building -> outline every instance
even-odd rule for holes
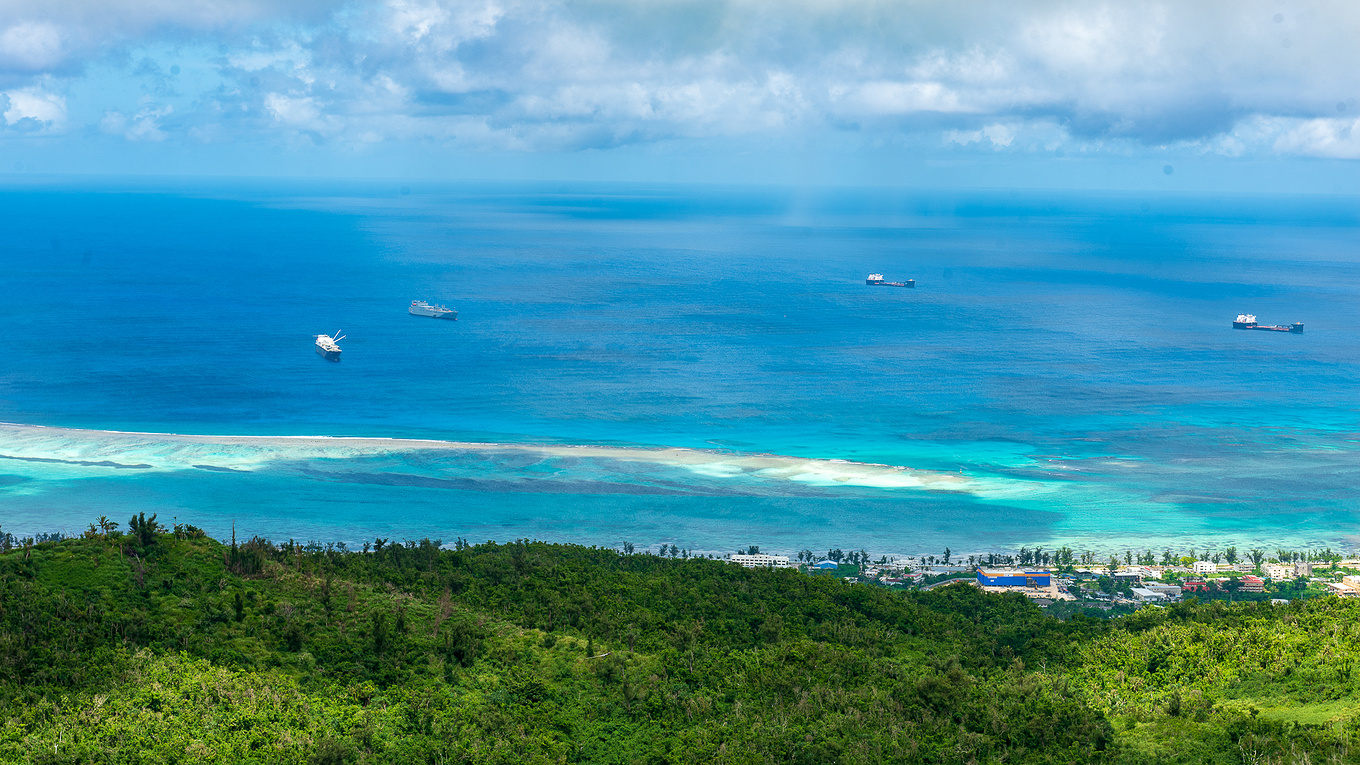
[[[1209,574],[1218,572],[1218,565],[1210,561],[1196,561],[1193,565],[1192,569],[1194,574]]]
[[[1142,588],[1147,590],[1165,595],[1168,600],[1178,600],[1181,596],[1183,589],[1179,586],[1153,583],[1145,583]]]
[[[1182,584],[1181,588],[1183,592],[1209,591],[1209,588],[1207,582],[1200,580],[1187,580]]]
[[[1165,593],[1146,588],[1138,587],[1129,588],[1134,598],[1142,602],[1163,602],[1170,599]]]
[[[1340,583],[1327,583],[1328,592],[1344,598],[1355,598],[1360,597],[1360,589],[1349,583],[1344,581]],[[1352,577],[1345,577],[1349,579]]]
[[[1264,593],[1264,581],[1260,578],[1252,575],[1248,575],[1241,578],[1241,583],[1238,591],[1246,593]]]
[[[792,566],[790,559],[786,556],[781,556],[759,553],[757,554],[733,554],[728,558],[729,562],[737,564],[747,568],[788,568]]]
[[[1051,583],[1051,572],[1046,570],[1034,571],[1011,569],[979,569],[977,573],[978,584],[985,587],[1049,587]]]
[[[810,568],[822,570],[834,570],[838,568],[838,564],[836,562],[829,560],[823,560],[809,566]]]
[[[1291,579],[1294,578],[1294,566],[1291,564],[1269,564],[1263,567],[1263,571],[1267,577],[1273,580]]]

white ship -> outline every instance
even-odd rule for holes
[[[337,343],[346,337],[337,333],[334,337],[325,334],[317,335],[315,345],[317,354],[330,361],[339,362],[342,350]]]
[[[915,284],[914,279],[910,279],[904,282],[891,282],[886,280],[882,274],[876,273],[870,273],[866,279],[866,284],[872,286],[884,286],[899,287],[914,288]]]
[[[454,310],[449,309],[442,305],[432,305],[422,300],[416,300],[411,302],[408,312],[412,315],[442,319],[457,320],[458,313]]]

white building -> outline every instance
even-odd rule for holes
[[[1155,593],[1159,593],[1165,596],[1169,600],[1179,600],[1182,594],[1182,590],[1180,586],[1152,583],[1147,583],[1141,588]]]
[[[729,557],[729,562],[737,564],[747,568],[765,567],[770,568],[792,568],[791,560],[786,556],[781,556],[759,553],[757,554],[734,554]]]
[[[1263,567],[1264,574],[1273,580],[1290,579],[1294,578],[1294,566],[1291,564],[1268,564]]]
[[[1160,592],[1145,588],[1138,587],[1129,588],[1134,598],[1142,602],[1162,602],[1170,599],[1166,593]]]
[[[1193,573],[1198,574],[1203,574],[1218,573],[1218,565],[1210,561],[1196,561],[1193,565]]]
[[[1355,598],[1360,597],[1360,589],[1353,585],[1344,581],[1340,583],[1327,583],[1328,592],[1344,598]],[[1348,580],[1352,577],[1346,577]]]

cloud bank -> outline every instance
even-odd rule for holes
[[[91,131],[128,141],[197,143],[251,140],[358,146],[385,141],[439,142],[487,150],[561,151],[690,138],[853,132],[883,141],[903,141],[998,152],[1071,150],[1115,153],[1145,146],[1191,146],[1207,152],[1360,159],[1360,4],[1350,2],[972,2],[959,4],[877,0],[393,0],[344,3],[325,0],[197,0],[138,2],[99,0],[15,0],[0,7],[0,134],[31,137]]]

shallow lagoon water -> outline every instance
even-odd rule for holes
[[[1351,547],[1356,540],[1357,430],[1357,205],[1348,199],[1220,199],[782,192],[615,187],[372,188],[12,189],[4,193],[0,420],[46,428],[0,427],[0,529],[78,531],[95,516],[157,511],[223,535],[236,528],[278,539],[537,538],[608,545],[672,543],[698,550],[864,547],[883,552],[1002,549],[1035,544],[1111,549],[1217,544]],[[155,433],[420,439],[462,446],[214,438],[187,452],[183,440]],[[349,334],[342,363],[329,364],[311,352],[311,335],[336,330]],[[1241,311],[1271,323],[1306,322],[1303,336],[1230,330]],[[407,316],[410,299],[446,302],[461,312],[456,323]],[[869,271],[918,280],[917,290],[866,287]]]

